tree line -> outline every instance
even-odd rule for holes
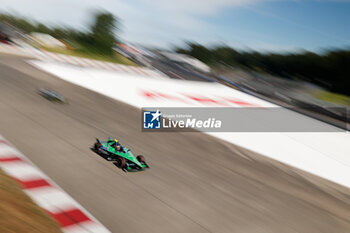
[[[350,96],[350,50],[346,49],[331,50],[320,54],[306,51],[295,53],[280,54],[276,53],[262,53],[254,51],[239,51],[227,46],[216,46],[209,48],[199,44],[189,42],[185,48],[176,48],[177,52],[190,55],[211,66],[216,66],[222,64],[249,70],[268,73],[274,75],[290,79],[301,79],[324,87],[332,91],[344,94]]]
[[[262,53],[254,51],[239,51],[227,46],[222,46],[206,47],[197,43],[188,42],[186,48],[176,48],[177,52],[190,55],[211,66],[226,65],[254,71],[263,72],[282,77],[292,79],[302,79],[326,88],[332,91],[345,94],[350,96],[350,49],[332,50],[319,54],[307,51],[296,53],[281,54],[275,53]],[[9,14],[0,14],[0,21],[7,22],[20,29],[25,33],[38,32],[49,34],[56,38],[66,42],[77,49],[111,55],[113,52],[112,48],[117,41],[116,32],[118,28],[118,20],[115,16],[108,12],[96,12],[92,15],[93,22],[86,31],[81,31],[71,27],[63,27],[61,26],[49,27],[43,24],[26,18]]]
[[[112,48],[117,40],[116,36],[115,34],[118,28],[118,21],[116,17],[110,13],[106,12],[96,12],[92,15],[93,21],[88,30],[84,31],[81,31],[71,27],[54,26],[50,27],[36,21],[22,17],[4,13],[0,15],[0,22],[6,22],[16,27],[26,33],[36,32],[49,34],[57,39],[62,40],[75,47],[82,50],[87,50],[90,52],[95,52],[112,55],[113,51]]]

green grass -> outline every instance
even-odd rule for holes
[[[316,98],[329,102],[345,106],[350,106],[350,97],[343,95],[326,91],[318,91],[313,94]]]
[[[53,48],[43,47],[41,48],[49,52],[58,53],[68,55],[85,58],[103,61],[121,64],[134,66],[138,66],[136,64],[125,57],[116,52],[109,56],[107,55],[91,52],[90,52],[83,50],[72,50],[61,48]]]

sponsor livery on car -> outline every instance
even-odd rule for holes
[[[149,168],[148,164],[145,162],[145,158],[142,155],[134,156],[130,149],[122,146],[115,140],[101,141],[96,138],[96,142],[94,143],[93,150],[98,154],[104,158],[109,161],[113,161],[116,166],[126,172],[141,171]]]

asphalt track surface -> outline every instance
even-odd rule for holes
[[[0,55],[0,133],[9,140],[22,152],[108,228],[113,232],[124,233],[135,233],[210,232],[231,233],[235,232],[254,233],[276,232],[335,233],[350,232],[350,193],[348,189],[246,150],[201,133],[141,133],[140,110],[101,95],[63,81],[30,66],[17,57]],[[95,137],[105,138],[109,136],[116,137],[136,154],[144,154],[151,168],[147,171],[136,173],[125,173],[90,150]],[[54,89],[68,98],[70,104],[64,105],[50,102],[38,95],[36,90],[42,87],[48,87]]]

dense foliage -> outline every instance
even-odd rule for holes
[[[0,21],[9,23],[14,26],[20,29],[26,33],[37,32],[49,34],[56,38],[69,42],[72,44],[78,44],[79,49],[82,49],[107,54],[111,54],[113,45],[117,40],[115,36],[115,32],[117,29],[117,19],[111,14],[107,12],[95,12],[93,22],[88,31],[80,31],[74,28],[55,26],[57,27],[49,27],[35,21],[29,19],[8,14],[0,14]]]
[[[265,72],[282,77],[294,79],[303,79],[327,88],[333,91],[345,94],[350,95],[350,50],[339,50],[329,51],[322,54],[318,54],[306,51],[298,53],[279,54],[273,53],[245,52],[236,51],[232,48],[225,46],[219,46],[211,48],[207,48],[199,44],[189,42],[187,48],[178,48],[177,52],[188,54],[212,66],[219,64],[223,64],[261,72]]]

